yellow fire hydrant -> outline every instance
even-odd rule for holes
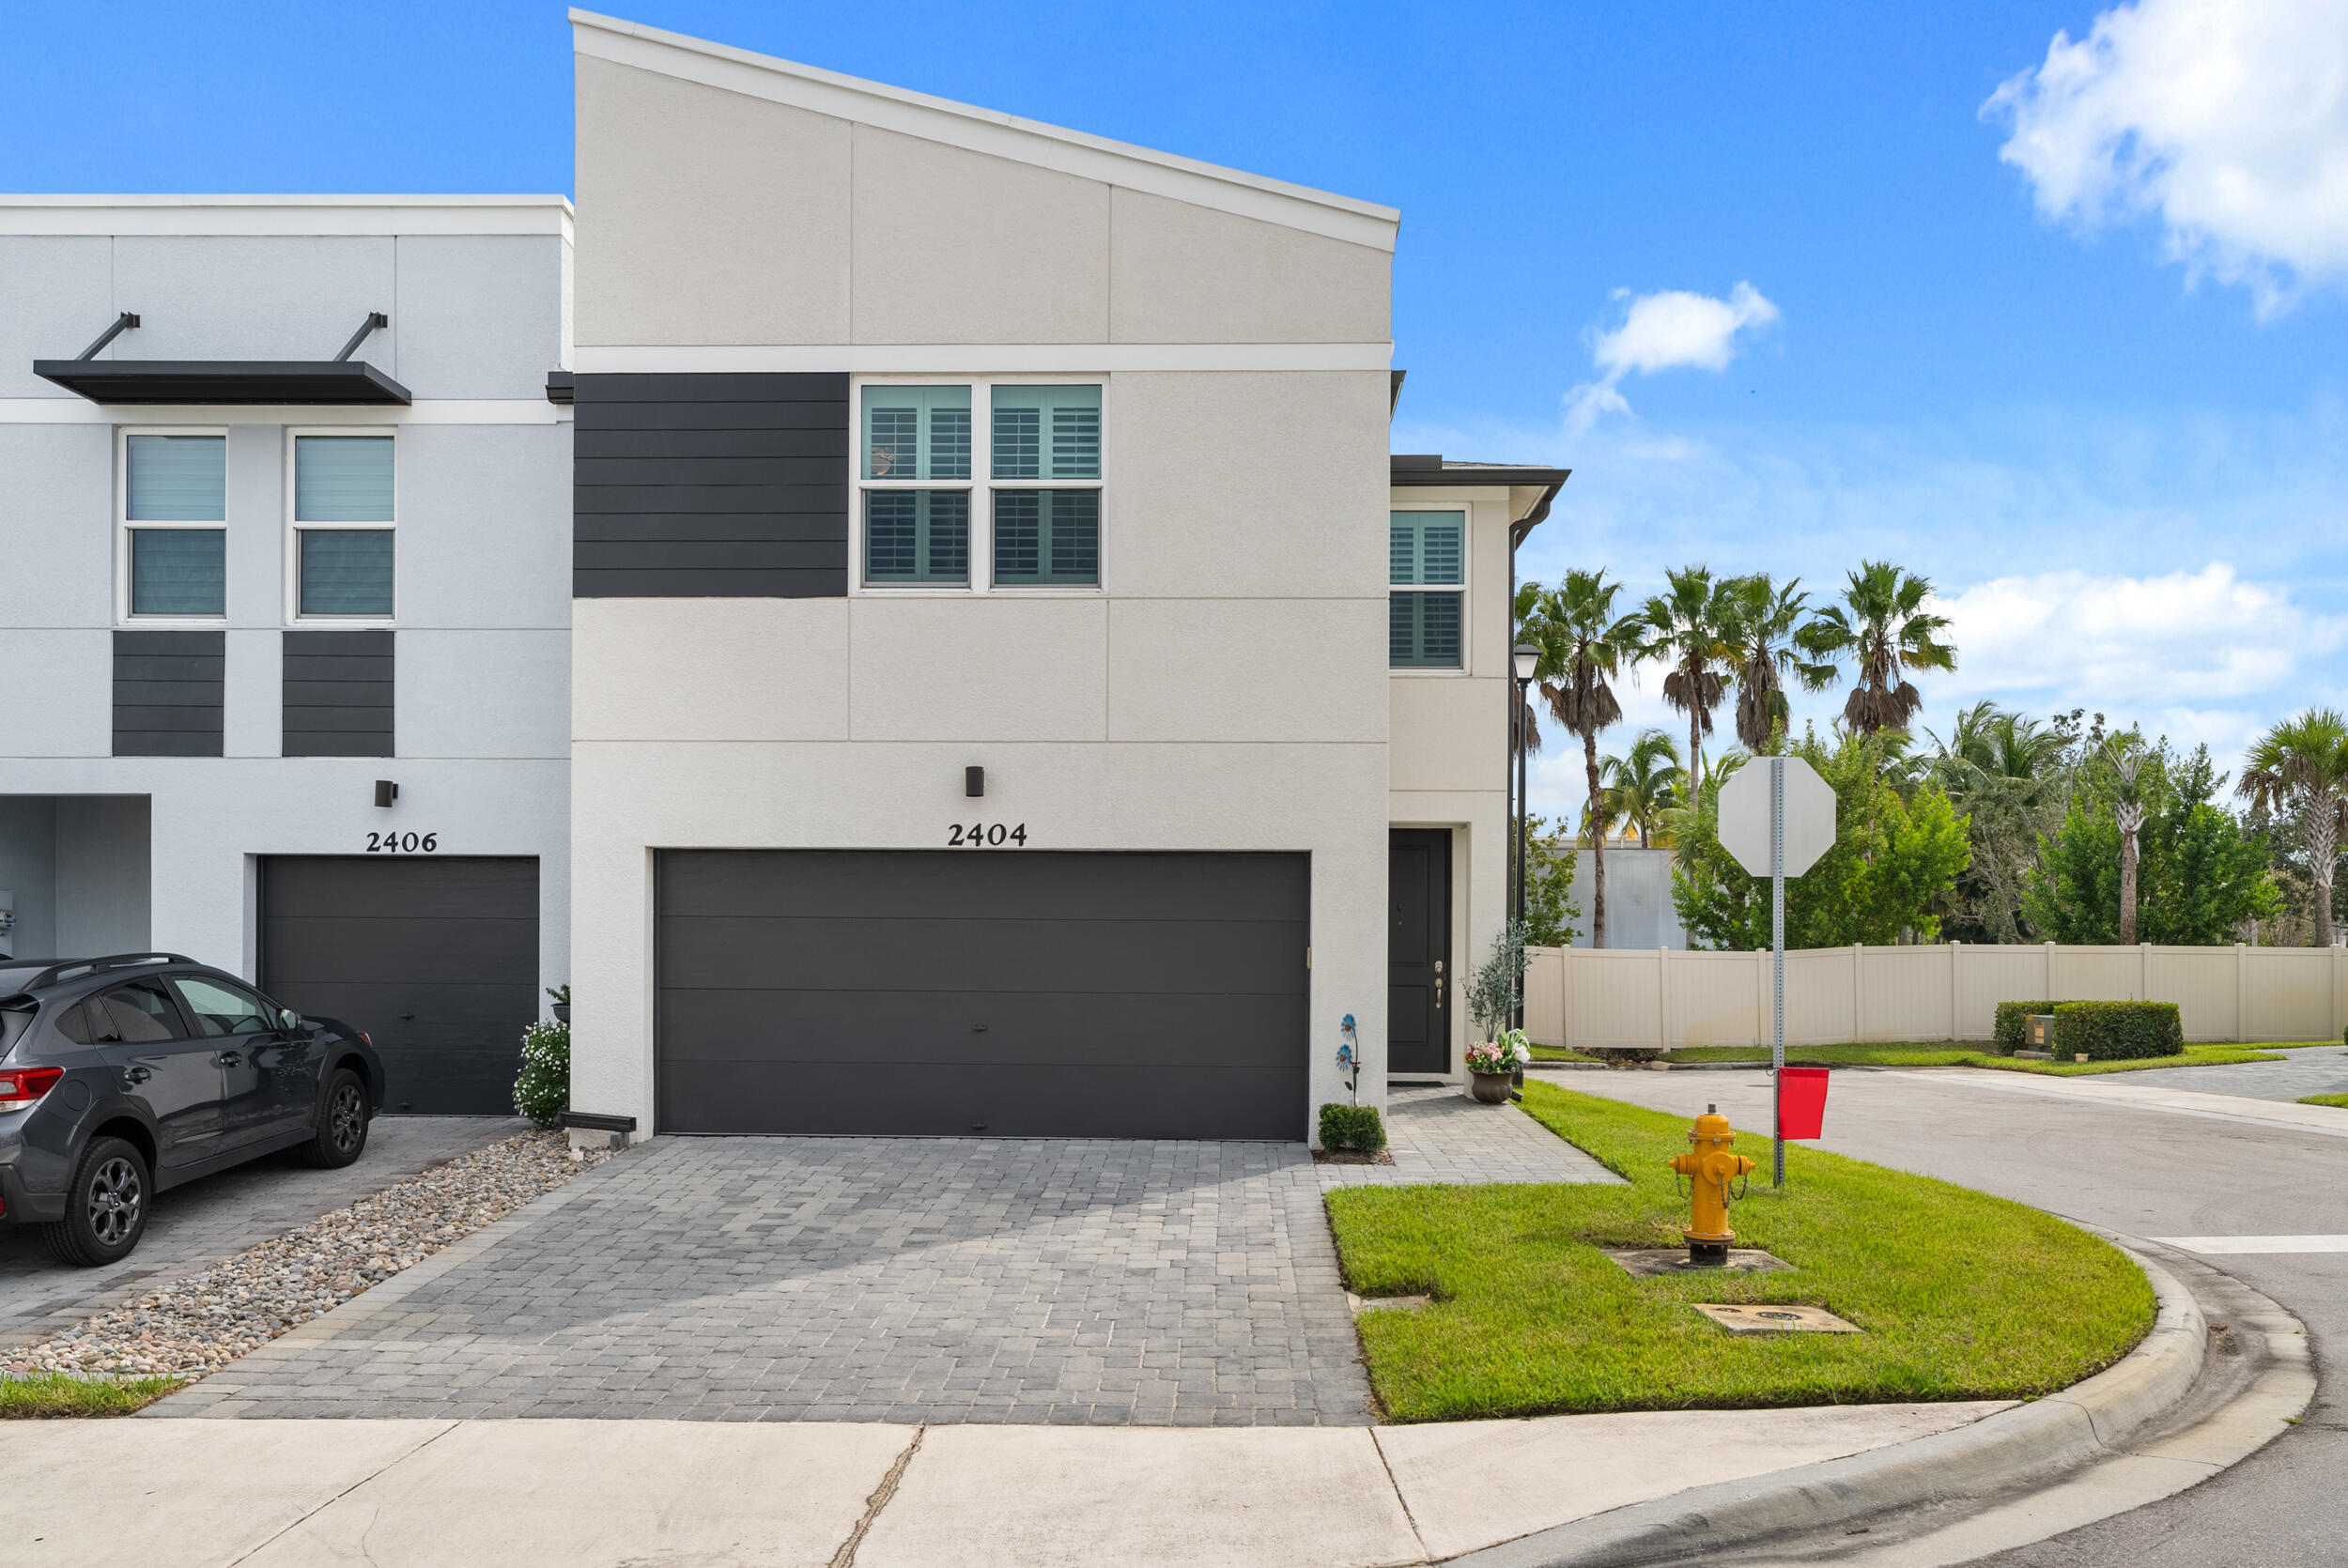
[[[1696,1120],[1688,1136],[1692,1149],[1667,1161],[1675,1172],[1691,1178],[1693,1191],[1691,1225],[1683,1233],[1690,1249],[1690,1262],[1698,1265],[1726,1265],[1735,1236],[1728,1224],[1729,1185],[1756,1168],[1755,1161],[1731,1151],[1736,1137],[1727,1119],[1718,1114],[1716,1105],[1707,1105],[1707,1112]]]

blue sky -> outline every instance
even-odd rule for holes
[[[1400,207],[1396,361],[1409,370],[1396,448],[1572,466],[1577,474],[1522,560],[1532,576],[1602,565],[1642,594],[1685,561],[1832,582],[1862,556],[1888,556],[1935,578],[1959,621],[1960,671],[1923,683],[1931,727],[1984,695],[2041,711],[2082,706],[2212,746],[2228,766],[2257,728],[2311,701],[2348,702],[2340,587],[2348,578],[2348,0],[2148,0],[2124,8],[1979,3],[1959,7],[1246,4],[844,6],[642,0],[632,19]],[[14,47],[0,62],[0,188],[26,191],[570,191],[568,29],[556,4],[51,6],[4,0]],[[1740,283],[1766,305],[1707,342],[1622,331],[1640,298],[1674,290],[1724,302]],[[2180,76],[2180,60],[2239,64],[2237,87]],[[1630,696],[1633,721],[1669,722],[1650,675]],[[1561,756],[1544,767],[1537,808],[1571,788]]]

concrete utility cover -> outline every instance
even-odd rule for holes
[[[1720,788],[1718,831],[1721,843],[1751,875],[1770,876],[1770,759],[1756,758],[1744,764]],[[1831,788],[1800,758],[1783,758],[1784,783],[1784,874],[1789,878],[1800,876],[1831,848],[1835,839],[1836,801]]]
[[[1731,1248],[1726,1265],[1697,1265],[1691,1262],[1687,1249],[1609,1249],[1606,1255],[1636,1278],[1693,1273],[1748,1273],[1791,1269],[1792,1266],[1761,1249]]]
[[[1861,1331],[1854,1325],[1825,1310],[1806,1306],[1764,1304],[1758,1305],[1693,1303],[1695,1309],[1731,1331],[1742,1333],[1798,1331],[1853,1333]]]

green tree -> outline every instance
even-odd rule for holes
[[[1658,848],[1660,825],[1667,813],[1677,805],[1686,776],[1673,739],[1659,729],[1643,731],[1624,757],[1604,758],[1601,767],[1606,821],[1595,825],[1599,832],[1615,823],[1638,832],[1642,848]]]
[[[2040,840],[2038,865],[2024,879],[2024,909],[2031,924],[2043,938],[2067,944],[2215,945],[2232,942],[2245,921],[2273,918],[2283,907],[2263,838],[2212,802],[2226,781],[2213,768],[2204,746],[2181,759],[2163,742],[2146,745],[2139,732],[2126,731],[2093,747],[2078,765],[2062,823]],[[2138,816],[2138,854],[2130,867],[2127,822]],[[2131,870],[2134,875],[2136,925],[2128,925]]]
[[[1520,589],[1515,607],[1519,640],[1540,649],[1535,681],[1553,718],[1583,741],[1588,800],[1595,815],[1604,816],[1597,742],[1597,735],[1621,720],[1621,710],[1612,686],[1625,663],[1636,658],[1640,645],[1637,618],[1615,616],[1614,606],[1621,585],[1606,582],[1604,573],[1570,570],[1553,590],[1528,581]],[[1605,946],[1605,890],[1602,835],[1592,841],[1593,863],[1591,945]]]
[[[1689,715],[1691,744],[1687,758],[1691,777],[1700,782],[1703,776],[1702,736],[1714,729],[1712,714],[1725,697],[1725,681],[1735,652],[1722,632],[1729,607],[1724,583],[1716,582],[1707,567],[1698,565],[1667,572],[1667,592],[1649,598],[1639,614],[1645,629],[1638,654],[1661,661],[1666,669],[1662,692],[1667,704]]]
[[[1807,691],[1820,691],[1831,684],[1836,670],[1831,663],[1804,659],[1798,639],[1808,616],[1808,595],[1800,592],[1799,577],[1777,589],[1767,573],[1731,578],[1722,585],[1722,635],[1738,689],[1734,730],[1744,746],[1756,751],[1768,745],[1773,732],[1790,723],[1790,708],[1783,685],[1789,675]]]
[[[1525,942],[1532,946],[1571,946],[1582,912],[1570,895],[1578,860],[1578,851],[1552,834],[1549,819],[1533,814],[1527,818],[1526,864]]]
[[[1921,696],[1904,675],[1913,669],[1954,670],[1955,649],[1939,639],[1950,621],[1922,607],[1932,593],[1931,582],[1886,561],[1865,561],[1849,576],[1842,605],[1824,607],[1797,636],[1798,646],[1816,660],[1852,665],[1855,684],[1843,715],[1846,728],[1863,736],[1888,730],[1905,731],[1923,704]]]
[[[2333,892],[2343,828],[2348,828],[2348,723],[2337,710],[2309,710],[2272,728],[2250,748],[2239,792],[2268,811],[2293,810],[2297,817],[2306,873],[2312,884],[2315,945],[2331,945],[2334,940]]]
[[[1839,734],[1831,746],[1810,733],[1783,751],[1807,761],[1836,793],[1837,835],[1834,846],[1804,874],[1786,883],[1786,940],[1788,947],[1822,947],[1861,943],[1890,945],[1908,931],[1927,942],[1939,936],[1939,914],[1970,858],[1967,823],[1936,780],[1927,777],[1904,798],[1884,765],[1896,746],[1892,736]],[[1718,842],[1718,797],[1721,785],[1746,759],[1737,753],[1722,759],[1700,789],[1695,806],[1677,815],[1673,899],[1692,942],[1712,949],[1753,950],[1768,946],[1770,937],[1769,879],[1748,874]]]
[[[1985,700],[1960,711],[1947,739],[1926,732],[1936,747],[1924,763],[1970,825],[1972,859],[1960,880],[1941,927],[1946,936],[1973,943],[2017,943],[2032,939],[2022,910],[2022,877],[2036,867],[2037,843],[2060,825],[2066,799],[2070,746],[2078,714],[2045,725]]]

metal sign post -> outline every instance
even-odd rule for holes
[[[1784,759],[1774,757],[1769,759],[1770,807],[1770,853],[1772,942],[1772,1077],[1773,1186],[1782,1189],[1784,1184],[1784,1140],[1783,1134],[1782,1104],[1784,1053]]]
[[[1784,1065],[1784,945],[1785,880],[1804,873],[1834,845],[1836,803],[1831,788],[1800,758],[1773,757],[1755,760],[1765,766],[1741,768],[1720,787],[1717,825],[1722,846],[1755,879],[1766,875],[1770,882],[1772,990],[1771,1058],[1773,1084],[1782,1086]],[[1784,1146],[1782,1132],[1782,1087],[1773,1091],[1774,1185],[1784,1184]]]

